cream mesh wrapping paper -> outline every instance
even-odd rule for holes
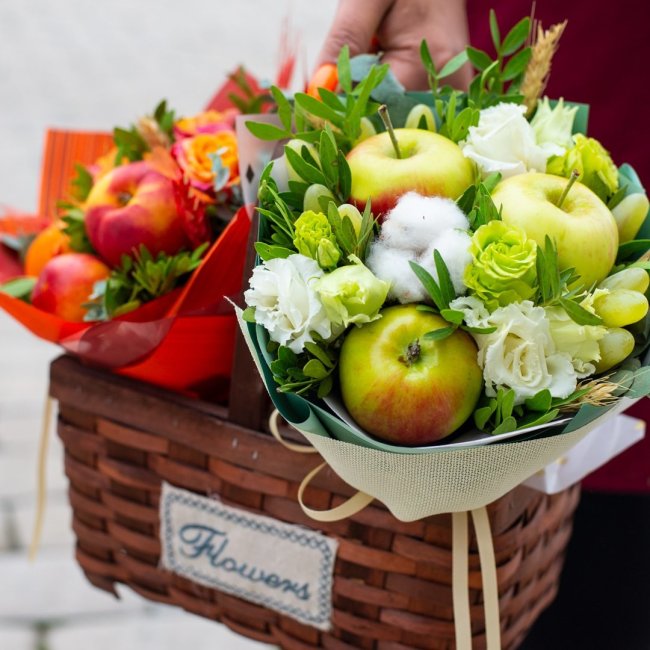
[[[446,452],[406,455],[370,449],[303,431],[304,435],[336,473],[351,486],[372,496],[383,503],[398,520],[409,522],[437,514],[472,510],[488,505],[561,456],[577,443],[596,425],[592,423],[571,433],[538,440],[497,445],[490,445]]]

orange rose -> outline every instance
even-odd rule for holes
[[[236,137],[233,131],[228,130],[214,133],[203,133],[178,141],[173,148],[173,152],[181,169],[195,187],[205,190],[212,188],[215,184],[215,180],[219,180],[219,189],[233,184],[238,178],[238,154]],[[228,178],[216,179],[213,160],[215,156],[220,157],[222,168],[228,171]]]
[[[177,121],[174,126],[176,138],[190,137],[202,133],[213,133],[223,130],[233,130],[235,117],[239,112],[235,109],[228,109],[223,112],[212,110],[205,111],[193,117],[182,118]]]

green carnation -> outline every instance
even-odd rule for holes
[[[574,169],[580,173],[578,180],[595,192],[604,202],[619,189],[618,171],[608,151],[595,138],[588,138],[581,134],[575,134],[574,139],[574,146],[562,156],[555,156],[550,159],[547,165],[547,173],[569,178]]]
[[[306,211],[294,222],[295,232],[294,244],[299,253],[314,260],[325,270],[330,270],[335,268],[340,260],[341,254],[337,241],[327,217],[322,212]]]
[[[354,264],[341,267],[321,277],[314,286],[324,306],[328,317],[333,324],[338,324],[346,327],[352,323],[359,325],[376,320],[380,317],[379,312],[385,301],[391,284],[377,278],[356,256],[351,255],[350,259]]]
[[[523,231],[509,226],[498,220],[494,220],[480,227],[473,235],[470,248],[473,260],[465,269],[464,281],[469,290],[484,302],[490,311],[514,302],[518,302],[532,298],[536,290],[537,282],[536,259],[536,244],[534,240],[528,239]]]

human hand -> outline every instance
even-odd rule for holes
[[[438,69],[467,46],[469,39],[465,0],[339,0],[337,12],[320,54],[318,65],[336,61],[340,50],[345,44],[349,45],[351,55],[369,52],[373,37],[377,37],[380,49],[383,53],[382,62],[389,63],[394,74],[407,89],[420,90],[427,88],[427,74],[421,62],[419,53],[421,41],[426,38],[434,61]],[[466,89],[472,76],[470,66],[466,65],[444,81],[459,89]]]

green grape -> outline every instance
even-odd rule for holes
[[[650,283],[650,279],[646,270],[639,268],[626,268],[606,278],[598,286],[603,289],[608,289],[611,291],[619,289],[625,289],[645,293]]]
[[[645,194],[641,193],[635,193],[627,196],[611,211],[615,219],[619,233],[619,239],[620,243],[624,243],[633,239],[641,227],[647,215],[650,204]]]
[[[598,298],[594,301],[594,307],[597,314],[603,321],[604,325],[608,327],[622,327],[635,323],[644,317],[648,311],[648,301],[643,293],[626,289],[616,289],[605,295]]]
[[[603,338],[598,342],[600,350],[601,357],[600,361],[596,364],[596,373],[603,373],[621,362],[630,355],[633,350],[635,343],[633,335],[628,331],[622,328],[610,328]]]
[[[352,204],[346,204],[348,203],[338,206],[338,212],[342,218],[346,216],[350,219],[357,235],[359,235],[363,217],[357,207]]]
[[[373,124],[369,118],[363,117],[360,122],[360,134],[354,143],[355,146],[361,142],[374,135],[376,135],[376,130]]]
[[[434,116],[431,108],[424,104],[418,104],[410,110],[405,123],[405,128],[418,128],[421,120],[424,116],[427,131],[428,130],[436,133],[436,125]]]
[[[325,186],[321,184],[314,184],[309,186],[305,192],[303,203],[303,211],[325,212],[320,200],[323,196],[334,201],[334,197],[331,191]]]

